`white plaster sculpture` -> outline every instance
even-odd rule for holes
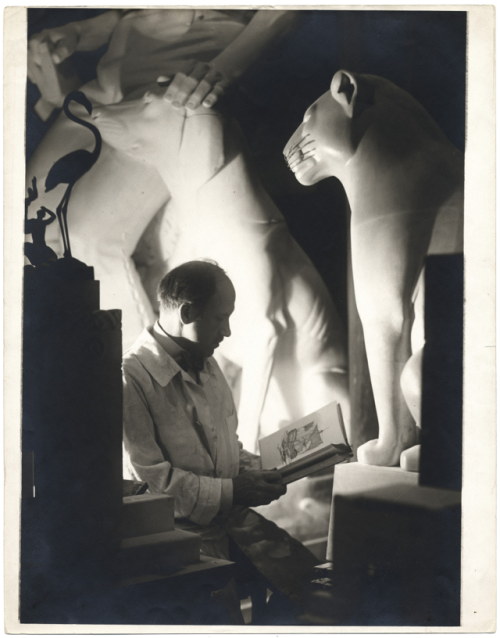
[[[356,301],[363,327],[368,361],[379,424],[379,438],[366,443],[358,449],[358,460],[367,464],[386,466],[402,465],[405,469],[418,470],[419,432],[421,384],[421,364],[423,341],[423,267],[426,254],[463,252],[463,154],[452,145],[422,106],[407,93],[381,77],[355,74],[341,70],[334,75],[330,89],[307,110],[302,124],[287,144],[284,153],[299,182],[308,186],[334,174],[345,187],[352,213],[351,230],[353,275]]]
[[[69,217],[73,254],[93,266],[101,284],[102,305],[123,309],[125,348],[155,316],[131,257],[143,231],[167,201],[170,225],[175,217],[175,242],[168,255],[169,268],[187,260],[202,257],[214,259],[227,271],[236,288],[239,306],[232,321],[233,337],[221,353],[226,360],[242,369],[239,409],[240,437],[247,450],[255,449],[258,438],[275,430],[281,421],[289,422],[335,399],[342,403],[346,424],[349,420],[344,333],[334,304],[313,265],[292,238],[282,216],[248,168],[235,127],[211,108],[229,81],[235,80],[271,41],[291,24],[294,12],[258,10],[248,23],[248,13],[205,10],[146,10],[123,13],[112,11],[90,20],[40,34],[38,42],[51,42],[55,56],[70,54],[76,46],[90,48],[111,40],[106,54],[99,63],[97,79],[81,88],[95,106],[91,119],[82,108],[76,115],[97,125],[104,139],[101,155],[93,169],[78,182],[73,190]],[[93,137],[60,117],[30,159],[27,178],[36,175],[41,184],[53,161],[74,148],[91,147]],[[171,229],[161,231],[164,247],[172,243]],[[202,58],[218,48],[221,52],[208,63],[190,57]],[[36,42],[31,42],[31,64],[36,64]],[[46,240],[56,248],[60,239],[55,233]],[[50,192],[42,200],[47,207],[53,204]]]

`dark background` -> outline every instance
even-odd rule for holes
[[[451,141],[462,151],[465,146],[466,47],[466,11],[357,11],[303,10],[297,29],[263,55],[227,93],[221,104],[235,116],[243,130],[255,168],[266,188],[286,218],[291,232],[312,260],[330,290],[346,325],[347,313],[346,263],[347,259],[345,192],[337,179],[331,178],[311,187],[300,186],[286,166],[281,154],[286,142],[300,123],[307,107],[327,90],[333,75],[339,68],[383,76],[409,92],[429,111]],[[104,11],[99,9],[46,9],[28,9],[28,37],[40,30],[95,16]],[[33,107],[39,96],[37,88],[28,81],[27,93],[26,158],[30,157],[47,128],[55,119],[56,113],[44,124],[35,113]],[[93,52],[77,52],[72,59],[83,83],[93,79],[97,62],[105,51],[103,47]]]

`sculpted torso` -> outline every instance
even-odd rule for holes
[[[398,465],[415,469],[419,433],[415,425],[419,423],[421,352],[423,344],[423,297],[422,272],[425,256],[430,253],[453,253],[463,251],[463,155],[451,144],[428,114],[411,96],[388,81],[374,76],[356,75],[340,70],[333,78],[330,91],[321,96],[306,112],[303,123],[285,147],[285,155],[298,180],[307,186],[334,174],[345,187],[351,210],[351,232],[353,275],[356,302],[362,322],[372,385],[379,423],[379,438],[358,448],[358,458],[361,462],[378,465]]]

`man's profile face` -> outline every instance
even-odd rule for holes
[[[235,290],[230,280],[224,276],[218,280],[215,292],[197,318],[192,323],[188,324],[185,334],[190,340],[198,344],[204,357],[210,357],[225,337],[229,337],[231,333],[229,323],[229,319],[235,308]]]

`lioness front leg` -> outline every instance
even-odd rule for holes
[[[418,430],[404,400],[400,387],[400,378],[409,354],[409,320],[403,320],[403,326],[398,329],[399,322],[393,322],[387,319],[381,321],[365,319],[363,325],[369,368],[379,423],[379,438],[366,443],[358,449],[358,461],[371,465],[394,466],[399,464],[401,452],[417,444],[419,439]]]
[[[401,453],[419,442],[419,431],[404,399],[401,389],[401,374],[411,355],[411,328],[413,320],[412,295],[426,252],[432,227],[433,216],[422,211],[389,214],[357,224],[353,218],[352,233],[352,246],[354,285],[357,304],[363,326],[368,362],[379,424],[379,437],[362,445],[358,450],[358,461],[371,465],[394,466],[399,464]]]

